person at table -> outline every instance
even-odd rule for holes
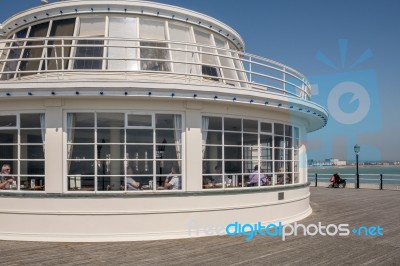
[[[261,185],[265,185],[267,183],[267,179],[265,175],[260,173],[258,165],[255,165],[252,173],[249,178],[249,185],[247,186],[258,186],[259,181],[260,179]]]
[[[15,180],[13,176],[10,175],[11,171],[11,165],[9,164],[3,164],[1,169],[0,178],[0,189],[10,189],[12,185],[12,184]]]
[[[177,175],[176,167],[174,166],[172,166],[169,174],[165,179],[164,183],[164,187],[165,189],[176,190],[180,189],[180,180],[178,176]]]
[[[285,178],[287,178],[287,176],[288,175],[284,174],[284,170],[282,167],[278,169],[278,172],[281,174],[277,174],[277,184],[279,185],[283,185],[284,183]]]
[[[131,191],[135,190],[139,190],[140,188],[140,182],[135,181],[133,177],[133,176],[135,172],[132,166],[128,166],[127,169],[127,179],[126,177],[127,190],[131,190]]]
[[[214,169],[215,170],[215,174],[212,179],[212,183],[215,187],[216,184],[222,184],[222,169],[221,165],[216,165]]]

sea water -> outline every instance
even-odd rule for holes
[[[359,168],[359,173],[360,183],[380,183],[380,176],[382,173],[383,184],[400,184],[400,166],[364,166],[360,165]],[[347,179],[347,182],[354,183],[356,178],[356,166],[334,166],[330,167],[308,167],[308,178],[311,182],[315,181],[315,174],[319,175],[318,176],[318,180],[325,182],[329,182],[330,177],[335,173],[339,173],[340,177]]]

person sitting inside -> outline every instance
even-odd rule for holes
[[[140,182],[136,182],[133,178],[132,175],[134,175],[134,170],[132,166],[128,166],[127,169],[127,179],[126,177],[127,190],[140,190]]]
[[[259,181],[260,179],[261,184],[259,185],[267,185],[268,180],[267,179],[265,175],[260,173],[258,165],[255,165],[254,169],[252,173],[249,178],[249,182],[248,186],[258,186]]]
[[[222,170],[221,165],[216,165],[214,169],[216,174],[216,176],[215,174],[212,179],[212,183],[215,187],[216,184],[222,184]]]
[[[175,167],[173,166],[172,165],[170,173],[165,179],[164,183],[164,187],[165,189],[176,190],[180,189],[180,180],[178,176],[177,177],[177,172]]]
[[[282,167],[278,169],[278,172],[281,174],[277,174],[277,179],[276,184],[279,185],[283,185],[284,183],[284,181],[287,176],[288,175],[284,174],[284,170]]]
[[[3,164],[0,175],[0,189],[11,189],[12,185],[15,180],[10,174],[11,172],[11,168],[10,164]]]

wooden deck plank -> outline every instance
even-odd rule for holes
[[[332,224],[347,223],[351,227],[379,225],[384,228],[384,236],[369,237],[352,235],[344,237],[304,236],[289,237],[285,242],[277,237],[267,237],[257,236],[251,241],[245,241],[244,237],[237,237],[221,236],[176,240],[108,243],[54,243],[34,242],[0,241],[0,265],[152,265],[156,264],[165,265],[304,265],[400,265],[400,195],[398,191],[355,189],[332,189],[317,187],[311,187],[311,205],[314,213],[299,223],[306,224],[315,223]]]

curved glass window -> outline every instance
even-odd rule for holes
[[[95,39],[95,37],[104,37],[105,31],[105,17],[81,17],[80,20],[79,34],[77,35],[80,37],[88,37],[88,39],[80,40],[76,42],[75,58],[83,57],[87,58],[94,57],[98,59],[75,59],[74,64],[74,69],[102,69],[103,63],[103,59],[104,47],[104,40],[99,39]]]
[[[203,157],[203,189],[222,188],[236,188],[287,185],[299,182],[299,128],[279,123],[272,123],[249,119],[245,119],[224,117],[202,116]]]
[[[97,112],[93,113],[67,113],[67,190],[79,192],[88,191],[129,191],[182,190],[182,176],[181,172],[182,162],[182,137],[182,117],[178,114],[143,114],[121,113],[108,113]]]
[[[52,40],[48,41],[48,45],[51,46],[47,48],[47,53],[45,57],[49,58],[49,60],[46,60],[42,67],[43,70],[47,69],[50,70],[63,70],[68,69],[69,59],[57,59],[55,60],[50,58],[70,57],[70,53],[71,49],[72,39],[68,39],[67,37],[72,37],[74,32],[76,18],[72,18],[71,19],[57,20],[53,21],[52,26],[50,33],[50,37],[66,37],[63,41],[59,40]]]
[[[24,49],[23,55],[23,59],[30,59],[21,61],[19,68],[19,71],[30,71],[29,73],[22,73],[21,76],[35,74],[32,71],[38,71],[41,60],[43,56],[43,48],[29,48],[29,46],[40,46],[45,44],[45,40],[41,40],[37,41],[28,41],[26,44],[27,48]],[[38,24],[31,27],[29,35],[29,38],[37,38],[46,37],[48,32],[49,22]]]
[[[45,180],[44,176],[45,172],[45,148],[44,144],[45,140],[45,115],[38,113],[28,114],[20,113],[22,114],[0,115],[0,168],[2,172],[0,176],[0,183],[4,183],[7,180],[13,180],[0,189],[0,190],[23,191],[41,191],[45,190]]]

